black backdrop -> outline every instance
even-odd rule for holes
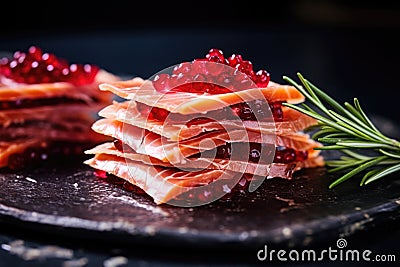
[[[11,5],[3,10],[2,25],[0,29],[0,51],[23,50],[34,44],[67,59],[72,62],[91,62],[117,74],[147,77],[164,68],[181,62],[204,56],[210,48],[219,48],[228,53],[239,53],[251,61],[256,69],[268,69],[273,80],[281,83],[283,74],[294,78],[298,71],[341,101],[350,101],[357,96],[368,113],[389,117],[396,121],[400,119],[399,105],[400,89],[398,78],[400,55],[399,49],[400,11],[398,1],[363,1],[361,5],[344,1],[266,1],[262,4],[249,1],[236,4],[213,1],[191,2],[167,1],[160,3],[143,1],[130,3],[114,0],[83,5],[83,1],[47,2],[30,2],[17,6]]]

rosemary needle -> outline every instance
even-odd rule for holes
[[[319,123],[313,127],[315,131],[312,138],[322,143],[322,147],[316,148],[322,150],[336,150],[340,151],[345,155],[336,160],[326,161],[326,166],[330,168],[329,172],[334,172],[345,171],[345,174],[340,177],[330,184],[329,188],[334,187],[360,173],[365,172],[359,184],[362,186],[383,178],[392,173],[400,171],[400,142],[385,135],[377,128],[363,110],[357,98],[354,99],[354,105],[347,102],[342,105],[322,90],[317,87],[298,73],[297,75],[301,83],[299,84],[290,78],[285,76],[282,78],[297,88],[313,106],[313,107],[304,103],[297,105],[286,103],[283,104],[316,119]]]

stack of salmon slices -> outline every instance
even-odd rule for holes
[[[98,117],[97,113],[112,101],[113,94],[99,91],[97,86],[101,83],[119,81],[118,77],[96,66],[87,64],[70,64],[50,53],[44,53],[38,46],[32,46],[25,52],[17,51],[11,56],[0,59],[0,167],[8,167],[13,170],[36,166],[54,159],[85,154],[82,151],[108,140],[104,135],[97,134],[91,130],[91,126]]]
[[[322,146],[302,130],[316,123],[314,119],[281,104],[285,102],[296,104],[304,101],[304,96],[294,87],[273,82],[268,72],[264,70],[254,71],[251,62],[243,59],[242,56],[233,54],[226,58],[221,50],[211,49],[206,57],[183,63],[164,71],[147,80],[138,77],[133,79],[102,84],[98,87],[103,91],[111,92],[123,100],[114,102],[100,111],[101,118],[94,123],[92,128],[95,132],[113,138],[114,142],[107,142],[94,147],[85,153],[95,155],[84,162],[104,174],[120,178],[141,189],[158,204],[165,203],[182,206],[194,206],[208,203],[240,189],[255,190],[265,178],[281,177],[291,179],[294,172],[304,168],[323,166],[324,160],[314,148]]]

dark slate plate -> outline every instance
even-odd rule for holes
[[[65,164],[16,173],[2,169],[0,173],[0,222],[12,224],[39,231],[49,233],[83,237],[87,239],[99,239],[104,242],[128,242],[144,244],[189,247],[258,247],[268,244],[287,246],[308,246],[322,241],[335,240],[339,237],[347,237],[385,222],[400,217],[400,179],[395,175],[369,186],[359,187],[359,179],[354,178],[333,189],[327,187],[338,175],[327,174],[324,168],[310,169],[299,172],[292,181],[278,178],[267,180],[254,192],[241,192],[229,199],[222,199],[208,205],[194,208],[181,208],[165,205],[157,206],[146,196],[126,191],[120,186],[106,183],[93,175],[93,170],[79,161]]]

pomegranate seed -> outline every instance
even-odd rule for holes
[[[269,104],[270,106],[271,112],[273,116],[275,121],[282,121],[284,116],[283,117],[282,102],[274,102]]]
[[[170,113],[166,110],[161,108],[155,107],[151,107],[145,104],[138,102],[137,103],[137,108],[139,112],[140,113],[144,116],[145,116],[149,119],[153,119],[163,121],[168,117]]]
[[[283,163],[283,152],[284,152],[282,147],[278,147],[275,152],[274,158],[273,162],[278,163]]]
[[[149,106],[145,104],[138,102],[136,102],[136,107],[140,114],[142,114],[144,116],[149,117],[150,113],[152,108]]]
[[[226,88],[231,89],[233,88],[233,79],[232,75],[223,75],[223,74],[218,76],[216,83],[221,86]]]
[[[41,61],[40,60],[42,57],[42,50],[39,48],[35,46],[31,46],[28,50],[31,57],[35,60]]]
[[[185,75],[191,72],[191,63],[189,62],[183,62],[185,63],[181,63],[173,68],[172,74],[175,75],[173,74],[177,75],[181,73]]]
[[[239,103],[230,106],[235,115],[239,117],[240,119],[245,120],[255,120],[255,116],[252,110],[247,103]]]
[[[169,87],[174,91],[185,91],[185,86],[192,82],[191,76],[190,78],[189,75],[181,73],[178,74],[177,75],[175,74],[171,75],[169,81]]]
[[[31,46],[26,53],[20,51],[16,51],[13,56],[14,60],[11,61],[7,60],[0,60],[0,74],[16,82],[29,84],[53,82],[68,82],[78,86],[80,85],[89,84],[93,82],[99,70],[97,66],[90,65],[73,64],[69,65],[65,60],[56,57],[55,55],[47,53],[43,53],[41,49],[35,46]],[[90,68],[85,67],[90,66]]]
[[[191,85],[190,91],[189,92],[197,93],[201,93],[204,92],[204,89],[207,83],[205,82],[193,82]]]
[[[98,170],[98,169],[94,171],[93,174],[97,177],[102,179],[106,179],[107,177],[107,172],[106,172],[102,170]]]
[[[261,153],[260,149],[256,148],[251,148],[249,155],[249,160],[253,162],[259,162],[260,156],[261,158]]]
[[[211,49],[206,56],[206,58],[210,61],[214,61],[209,59],[212,58],[214,57],[216,58],[221,62],[219,63],[224,63],[225,60],[222,50],[216,49]],[[215,60],[214,62],[216,62]]]
[[[169,111],[166,110],[161,108],[155,107],[154,106],[151,110],[151,113],[150,113],[153,118],[160,121],[165,121],[166,119],[169,115]]]
[[[248,181],[245,177],[241,177],[241,178],[237,184],[237,186],[236,184],[237,189],[243,189],[247,188],[248,184],[250,183]]]
[[[192,61],[191,72],[192,76],[197,75],[195,74],[200,74],[208,76],[209,72],[207,68],[207,59],[194,59],[196,60]]]
[[[231,157],[231,146],[228,142],[226,145],[224,145],[217,147],[217,151],[216,154],[217,158],[228,159]]]
[[[238,70],[250,76],[251,78],[254,75],[253,66],[251,62],[245,60],[239,63],[235,66]]]
[[[296,160],[299,161],[303,161],[307,159],[308,157],[308,151],[304,150],[305,151],[296,151]]]
[[[214,85],[214,89],[213,87],[212,91],[208,91],[208,93],[213,94],[223,94],[232,92],[233,91],[228,88],[216,85]]]
[[[249,89],[253,87],[255,87],[253,82],[248,75],[247,75],[238,69],[236,69],[233,74],[234,76],[233,89],[234,87],[235,91],[239,91]]]
[[[123,142],[119,139],[115,139],[113,142],[115,148],[120,151],[123,152],[124,148],[123,150]]]
[[[258,87],[262,87],[264,88],[268,86],[270,79],[270,75],[267,71],[263,70],[259,70],[255,75],[255,83],[256,83]]]
[[[284,159],[284,163],[290,163],[296,160],[296,154],[295,150],[290,148],[286,148],[286,152],[285,150],[283,158]]]
[[[154,88],[158,91],[163,92],[167,92],[170,90],[169,83],[170,76],[167,74],[162,73],[155,76],[152,83],[153,83]]]
[[[276,150],[274,161],[274,162],[281,163],[291,163],[295,161],[301,161],[306,159],[307,158],[306,151],[295,151],[294,149],[285,147],[278,147]]]
[[[242,56],[241,55],[237,55],[233,54],[228,58],[228,63],[231,67],[235,67],[242,62],[243,62]]]
[[[194,59],[192,62],[184,62],[174,67],[171,76],[167,74],[161,74],[156,76],[152,81],[154,86],[157,91],[164,93],[188,92],[201,94],[205,93],[212,94],[221,94],[248,89],[256,87],[267,87],[270,77],[268,72],[262,70],[255,73],[251,62],[243,59],[241,55],[232,54],[229,58],[225,58],[222,51],[214,48],[209,51],[205,58]],[[229,70],[224,66],[228,65],[237,69],[232,75],[229,75]],[[218,64],[209,64],[213,62]]]
[[[224,60],[222,60],[218,57],[216,56],[212,56],[207,59],[211,62],[219,63],[217,64],[207,64],[207,68],[208,68],[210,75],[211,73],[210,78],[218,77],[225,69],[225,67]],[[214,82],[215,84],[215,81]]]

